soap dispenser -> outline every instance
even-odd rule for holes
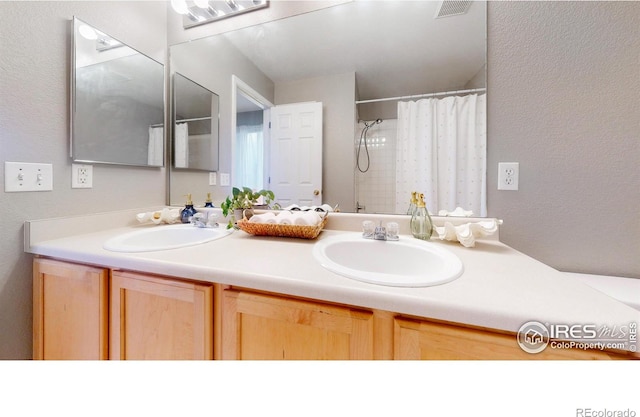
[[[424,194],[420,194],[417,200],[416,207],[412,215],[410,223],[411,230],[414,237],[423,240],[430,240],[432,233],[432,221],[424,201]]]
[[[211,193],[207,193],[207,198],[204,205],[205,208],[214,208],[214,206],[211,199]]]
[[[417,205],[417,192],[413,191],[411,194],[411,198],[409,207],[407,211],[408,216],[409,215],[413,215]]]
[[[187,200],[185,206],[185,207],[181,212],[181,222],[184,223],[190,223],[191,217],[196,214],[197,211],[195,209],[192,201],[191,194],[187,194]]]

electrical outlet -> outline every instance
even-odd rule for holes
[[[230,174],[226,173],[220,173],[220,185],[223,186],[229,186],[230,184]]]
[[[93,166],[89,165],[72,164],[72,188],[92,188],[93,176]]]
[[[515,162],[511,162],[507,163],[503,162],[498,164],[498,190],[518,190],[519,176],[519,163]]]
[[[214,186],[217,184],[217,179],[216,172],[210,172],[209,175],[209,185]]]

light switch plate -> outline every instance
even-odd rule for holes
[[[210,172],[209,175],[209,185],[213,186],[217,184],[217,177],[216,172]]]
[[[230,174],[226,173],[220,173],[220,185],[223,186],[229,186],[230,182]]]
[[[46,163],[5,162],[5,192],[53,191],[53,171],[52,164]]]

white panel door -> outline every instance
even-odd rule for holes
[[[271,112],[270,175],[269,186],[276,196],[276,200],[283,208],[293,203],[301,206],[322,205],[322,102],[310,102],[283,105],[272,107]]]

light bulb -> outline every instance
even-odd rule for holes
[[[180,14],[188,14],[189,10],[185,0],[171,0],[171,5],[174,10],[175,11]]]
[[[97,35],[96,31],[92,28],[86,25],[81,25],[78,30],[81,35],[85,38],[89,40],[93,40],[97,39]]]
[[[208,9],[209,7],[209,1],[207,0],[195,0],[194,2],[197,7],[204,9]]]

